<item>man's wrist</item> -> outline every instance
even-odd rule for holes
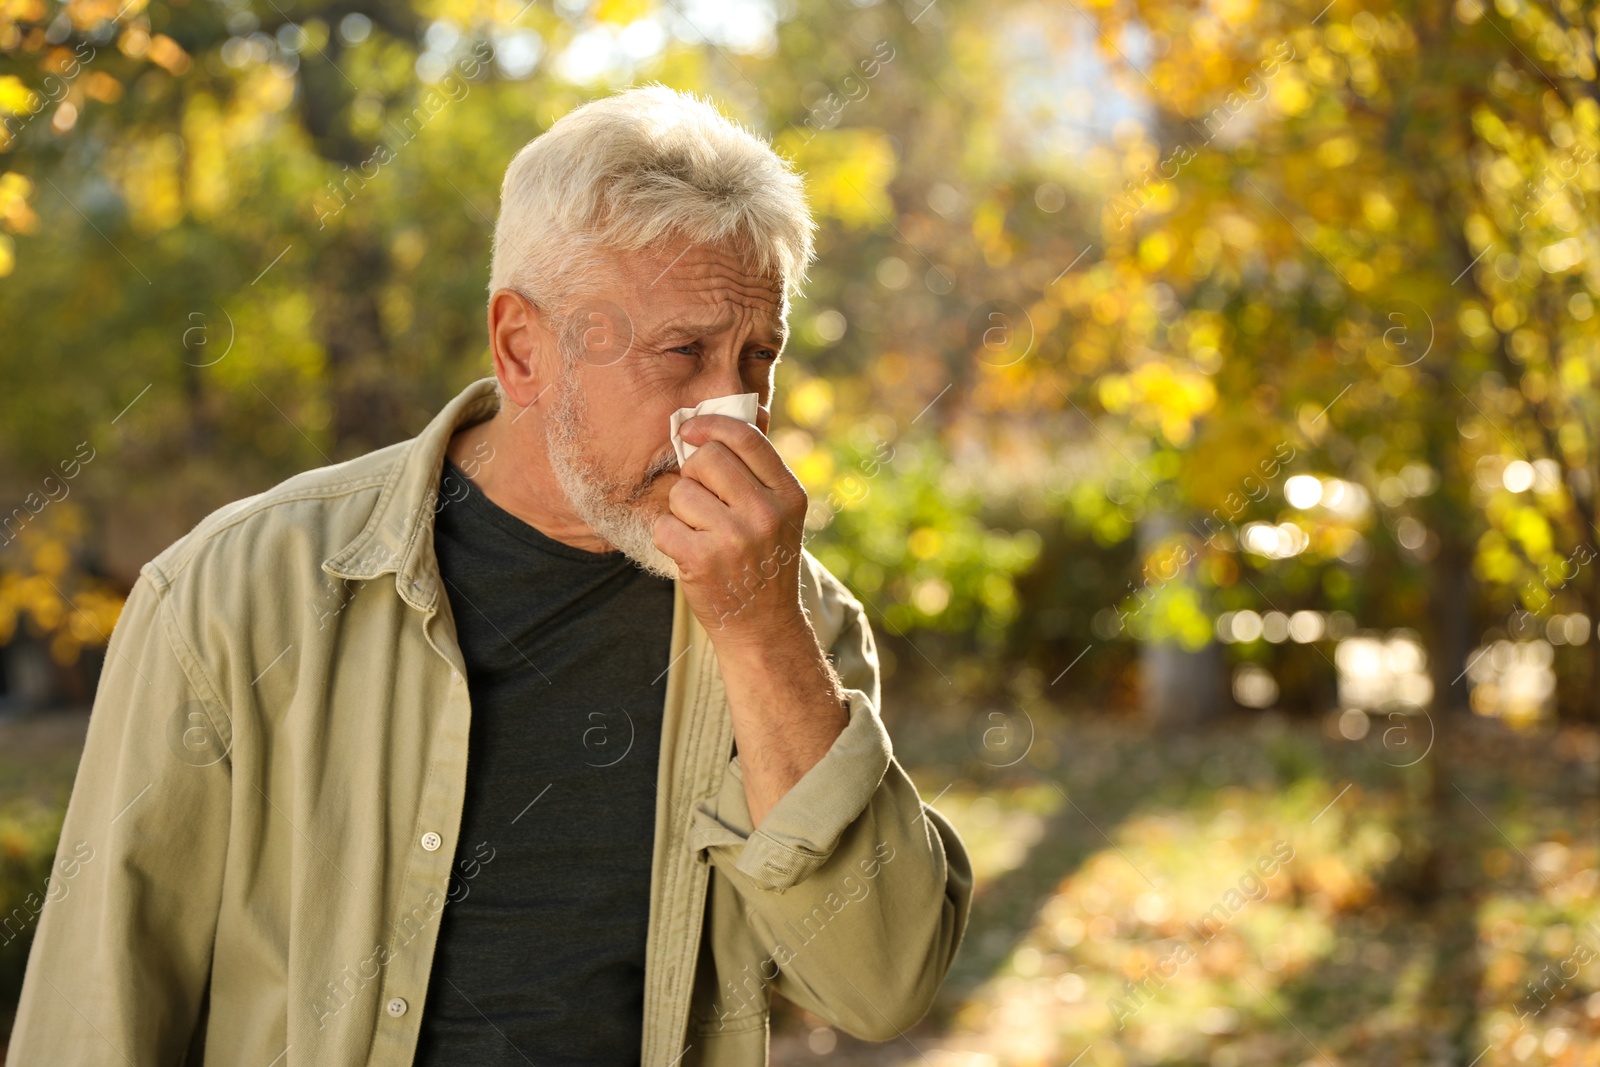
[[[817,656],[823,655],[820,643],[809,619],[797,600],[794,611],[776,619],[759,623],[753,620],[740,627],[721,627],[709,629],[708,633],[720,661],[743,660],[770,664],[774,658],[810,658],[814,649]]]
[[[723,670],[777,672],[793,679],[814,676],[817,683],[842,710],[842,722],[849,723],[849,703],[846,688],[836,672],[807,616],[801,611],[791,623],[763,634],[759,633],[712,642]]]

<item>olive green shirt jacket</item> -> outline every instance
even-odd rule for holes
[[[442,909],[448,905],[469,757],[470,704],[463,663],[432,545],[437,488],[450,436],[497,410],[492,378],[465,389],[415,439],[302,475],[215,512],[143,569],[112,636],[28,967],[7,1064],[18,1067],[102,1064],[285,1067],[405,1067],[412,1064]],[[849,693],[850,722],[828,751],[754,828],[746,804],[723,683],[710,640],[677,589],[661,740],[641,1052],[643,1067],[765,1065],[772,990],[862,1039],[892,1040],[927,1012],[964,933],[972,891],[970,863],[954,828],[922,800],[898,763],[881,719],[878,656],[861,604],[808,553],[803,555],[803,606]]]

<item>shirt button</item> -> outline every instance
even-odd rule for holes
[[[457,671],[453,671],[452,676],[453,682],[458,684],[462,682],[462,678],[461,674]]]
[[[442,843],[442,838],[437,833],[429,831],[422,835],[421,840],[422,847],[427,851],[432,852],[438,850]]]
[[[397,1018],[404,1015],[408,1009],[408,1005],[406,1000],[399,997],[394,997],[388,1002],[386,1009],[389,1015]]]

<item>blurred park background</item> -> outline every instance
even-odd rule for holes
[[[482,310],[500,178],[516,149],[581,101],[650,80],[699,91],[773,142],[806,173],[821,249],[780,375],[773,439],[812,493],[809,545],[867,604],[883,651],[887,718],[903,764],[967,839],[980,880],[969,935],[935,1013],[899,1041],[869,1046],[783,1005],[774,1018],[773,1063],[1000,1065],[1600,1065],[1600,563],[1595,522],[1600,479],[1600,116],[1595,5],[1585,0],[666,0],[0,0],[0,1046],[8,1027],[107,637],[139,566],[213,508],[300,471],[412,436],[466,382],[489,373]]]

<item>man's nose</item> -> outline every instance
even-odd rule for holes
[[[727,360],[719,359],[694,383],[695,403],[711,398],[738,394],[754,391],[747,386],[742,377],[737,358]]]

